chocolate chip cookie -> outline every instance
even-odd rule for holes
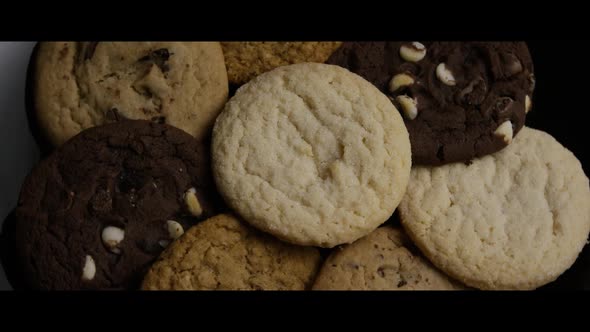
[[[214,214],[217,208],[213,183],[210,175],[207,149],[190,135],[172,126],[140,120],[124,120],[117,123],[94,127],[84,131],[69,141],[34,168],[24,182],[16,211],[17,224],[16,235],[20,260],[25,270],[28,284],[34,289],[51,290],[103,289],[127,289],[136,287],[151,263],[169,243],[181,235],[185,229]]]
[[[36,57],[34,79],[34,101],[36,118],[42,133],[54,146],[58,146],[84,129],[122,119],[140,119],[173,125],[200,139],[208,135],[215,118],[221,110],[228,96],[228,83],[223,54],[220,44],[216,42],[47,42],[40,44]]]
[[[389,96],[391,100],[402,114],[410,135],[413,163],[435,165],[468,160],[496,152],[508,145],[524,124],[526,113],[532,108],[531,100],[535,81],[531,57],[525,42],[345,42],[326,62],[342,66],[364,77]]]
[[[458,290],[466,288],[448,277],[433,266],[421,255],[401,229],[389,226],[385,226],[377,229],[370,234],[349,245],[343,246],[335,249],[324,263],[313,285],[313,290]]]

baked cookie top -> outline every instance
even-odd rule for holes
[[[235,84],[243,84],[258,75],[275,68],[281,66],[305,62],[316,62],[323,63],[341,44],[341,42],[221,42],[222,46],[228,73],[229,82]]]
[[[301,247],[284,243],[241,222],[231,215],[223,214],[209,219],[191,228],[178,240],[172,243],[151,268],[144,279],[142,289],[147,290],[304,290],[310,287],[320,264],[320,255],[317,249],[310,247]]]
[[[377,229],[370,234],[350,244],[334,250],[324,263],[313,285],[313,290],[458,290],[464,288],[433,267],[426,259],[425,260],[404,233],[400,230],[389,226],[385,226]]]
[[[388,98],[366,80],[338,66],[312,63],[303,63],[278,68],[257,77],[238,89],[216,121],[212,140],[212,166],[217,186],[228,204],[249,223],[284,240],[295,244],[328,247],[351,242],[371,232],[390,217],[404,194],[411,166],[410,145],[407,131],[399,114]]]
[[[416,244],[434,264],[452,276],[468,285],[483,289],[534,289],[554,280],[572,265],[586,243],[590,230],[590,194],[589,181],[575,156],[548,134],[538,130],[525,127],[509,146],[498,153],[475,160],[469,165],[458,163],[437,167],[413,167],[407,193],[399,207],[402,224]]]
[[[16,211],[18,252],[31,288],[49,290],[104,289],[127,289],[137,287],[148,267],[170,242],[195,223],[216,213],[214,184],[210,175],[207,151],[194,138],[181,130],[168,125],[136,120],[100,126],[86,130],[69,141],[34,168],[24,182]]]
[[[402,114],[410,135],[413,163],[436,165],[468,160],[490,154],[504,148],[524,125],[525,115],[532,106],[531,100],[535,82],[532,60],[525,42],[345,42],[326,62],[339,65],[352,71],[367,79],[388,95]]]
[[[84,129],[121,119],[141,119],[174,125],[201,140],[209,134],[214,121],[227,99],[228,93],[228,83],[222,50],[218,42],[43,42],[39,48],[35,65],[34,95],[37,120],[43,134],[57,147]]]

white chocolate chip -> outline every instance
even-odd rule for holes
[[[529,96],[530,95],[526,95],[525,100],[525,113],[527,113],[531,110],[532,104],[532,102]]]
[[[119,254],[121,251],[117,246],[124,238],[125,233],[123,229],[116,227],[112,226],[108,226],[103,229],[101,237],[104,244],[110,250],[115,253]]]
[[[170,241],[166,240],[162,240],[158,241],[158,243],[161,247],[166,248],[170,243]]]
[[[391,80],[389,84],[389,88],[390,92],[394,92],[395,91],[402,87],[407,86],[414,84],[414,79],[410,76],[406,74],[402,73],[394,76]]]
[[[170,238],[174,240],[180,237],[184,232],[184,230],[181,224],[173,220],[167,220],[167,228]]]
[[[190,188],[184,195],[184,200],[187,207],[190,213],[194,216],[199,217],[203,212],[202,208],[200,204],[196,195],[196,189],[194,188]]]
[[[445,63],[440,63],[436,68],[436,75],[439,80],[446,85],[450,86],[454,86],[456,83],[455,79],[451,71],[446,67]]]
[[[416,62],[420,61],[425,57],[426,53],[426,49],[424,45],[418,42],[412,42],[411,45],[402,45],[400,48],[400,55],[405,61]]]
[[[506,144],[510,144],[512,140],[513,136],[513,134],[512,123],[508,120],[504,122],[495,130],[494,134],[497,136],[502,138]]]
[[[94,261],[92,257],[88,255],[86,255],[85,262],[82,273],[82,279],[85,280],[91,280],[95,277],[96,271],[96,266]]]
[[[401,95],[396,97],[396,101],[399,103],[406,118],[410,119],[411,120],[415,119],[418,113],[417,104],[417,100],[409,97],[410,96],[405,95]]]

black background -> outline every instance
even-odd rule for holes
[[[546,131],[554,137],[563,145],[574,153],[581,162],[585,172],[588,176],[590,169],[589,151],[587,138],[589,128],[586,114],[589,110],[586,99],[590,94],[589,86],[590,70],[589,66],[579,66],[573,65],[579,62],[584,62],[587,57],[583,51],[576,54],[565,55],[562,48],[576,47],[581,48],[588,43],[583,40],[572,40],[568,41],[554,40],[535,40],[527,42],[533,59],[536,79],[536,86],[533,98],[533,110],[527,114],[526,125],[535,128]],[[557,281],[541,289],[581,289],[590,290],[590,246],[586,245],[582,253],[572,268],[562,275]]]
[[[590,164],[587,134],[590,129],[587,122],[587,114],[590,110],[587,99],[590,95],[590,66],[577,66],[576,63],[585,63],[589,57],[585,51],[573,52],[577,54],[565,55],[562,47],[581,47],[589,42],[584,40],[571,41],[549,40],[535,40],[527,42],[533,59],[536,78],[536,87],[533,98],[533,110],[527,115],[526,124],[531,127],[543,130],[549,133],[570,150],[580,159],[586,174],[590,174]]]

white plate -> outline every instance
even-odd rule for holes
[[[0,42],[0,180],[0,227],[9,213],[13,210],[17,202],[21,184],[28,173],[39,159],[39,151],[29,130],[25,108],[25,95],[26,73],[30,56],[35,44],[34,42]],[[3,268],[0,266],[0,290],[12,290],[6,278]]]

